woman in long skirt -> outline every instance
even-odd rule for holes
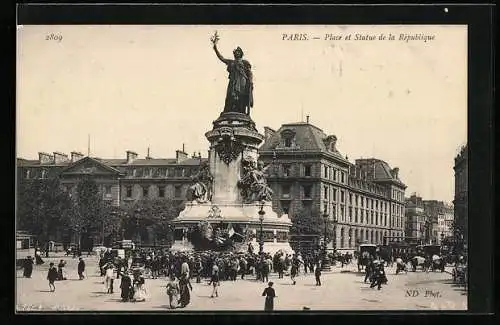
[[[136,281],[135,287],[134,300],[136,302],[142,302],[146,300],[147,296],[147,291],[145,287],[145,280],[143,275],[140,275]]]
[[[211,282],[213,286],[213,290],[212,293],[211,298],[215,297],[218,297],[218,287],[220,283],[218,268],[217,266],[214,266],[212,271]]]
[[[290,274],[291,280],[293,281],[292,284],[295,285],[296,283],[295,277],[297,276],[298,270],[298,265],[296,263],[292,263]]]
[[[180,277],[179,283],[180,293],[180,297],[179,304],[180,302],[180,307],[183,308],[189,304],[190,302],[190,290],[192,290],[192,287],[187,276],[184,275]]]
[[[24,261],[23,268],[23,276],[30,279],[33,271],[33,265],[34,263],[32,258],[30,257],[32,256],[28,256]]]
[[[130,300],[130,295],[132,284],[132,282],[130,277],[127,273],[123,273],[125,274],[122,274],[121,282],[120,286],[121,290],[121,297],[123,302],[126,302]]]
[[[171,274],[170,276],[170,280],[167,284],[167,294],[169,297],[169,304],[171,309],[174,309],[178,307],[179,299],[179,290],[180,292],[179,284],[175,276],[176,275]]]
[[[264,310],[267,311],[273,311],[274,307],[274,298],[276,297],[274,288],[272,288],[273,284],[273,282],[269,282],[268,285],[268,287],[264,289],[264,293],[263,291],[262,296],[265,296],[265,303]]]

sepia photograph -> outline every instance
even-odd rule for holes
[[[468,298],[468,29],[467,25],[401,25],[18,25],[16,57],[16,274],[15,285],[16,311],[162,312],[225,311],[466,311]]]

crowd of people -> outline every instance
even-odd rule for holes
[[[111,249],[98,253],[98,272],[103,277],[104,291],[108,294],[115,294],[114,279],[121,279],[119,287],[121,302],[139,302],[149,300],[149,295],[145,279],[166,278],[165,288],[170,308],[183,308],[189,305],[193,288],[191,281],[198,283],[205,281],[212,286],[210,298],[216,298],[220,296],[219,289],[221,282],[252,279],[269,285],[262,294],[265,298],[265,310],[272,310],[276,293],[269,279],[270,273],[276,273],[279,280],[289,276],[291,284],[295,286],[300,275],[309,273],[313,274],[316,281],[316,286],[321,286],[322,264],[326,258],[330,262],[339,262],[341,268],[352,262],[353,257],[350,253],[341,254],[337,253],[324,256],[319,252],[312,252],[308,254],[291,254],[281,251],[271,254],[267,253],[257,254],[252,251],[244,252],[217,252],[213,251],[191,252],[173,252],[168,250],[150,249],[142,249],[128,250],[125,257],[119,257]],[[382,285],[388,283],[384,268],[386,262],[373,256],[365,268],[365,276],[364,283],[369,282],[371,288],[381,289]],[[51,262],[47,275],[50,291],[55,291],[55,282],[68,279],[65,270],[66,262],[62,259],[56,264]],[[405,256],[395,255],[396,274],[408,271],[408,261]],[[31,278],[35,260],[29,255],[24,262],[23,277]],[[79,279],[83,280],[86,276],[85,269],[85,262],[80,252],[76,254],[79,258],[77,269]],[[44,264],[40,256],[35,264]]]

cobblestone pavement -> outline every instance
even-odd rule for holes
[[[450,273],[431,272],[427,273],[420,271],[395,275],[395,268],[386,268],[388,282],[380,291],[363,282],[364,274],[358,272],[354,264],[342,268],[336,265],[331,272],[323,272],[322,279],[323,285],[318,287],[312,274],[301,274],[297,279],[296,285],[292,285],[289,278],[280,279],[273,273],[268,280],[273,281],[277,296],[275,300],[275,310],[301,310],[305,307],[316,310],[467,310],[467,295],[464,289],[452,284]],[[32,278],[28,279],[22,277],[22,270],[17,272],[16,296],[17,300],[17,311],[63,311],[104,311],[119,310],[126,311],[141,310],[169,312],[168,297],[165,292],[166,279],[145,280],[149,295],[147,302],[125,303],[120,301],[119,280],[115,280],[115,294],[105,294],[103,278],[98,275],[96,257],[84,257],[87,265],[86,269],[88,277],[79,281],[76,268],[79,259],[66,258],[68,280],[56,282],[56,292],[49,292],[46,277],[49,262],[57,263],[60,258],[48,258],[42,266],[35,266]],[[174,311],[203,310],[207,311],[228,310],[263,310],[264,300],[261,294],[267,284],[254,280],[254,276],[246,280],[222,281],[219,290],[219,298],[210,298],[212,287],[205,281],[199,284],[192,282],[193,290],[191,294],[191,303],[185,308]]]

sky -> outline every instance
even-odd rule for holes
[[[283,124],[303,121],[310,115],[310,123],[337,137],[337,149],[352,162],[357,158],[375,157],[387,161],[391,167],[400,167],[400,179],[407,185],[406,196],[414,192],[426,199],[452,201],[454,193],[453,161],[458,151],[467,139],[467,26],[402,25],[398,26],[324,26],[320,25],[226,26],[195,25],[191,26],[150,25],[146,26],[23,26],[17,29],[17,82],[16,137],[17,157],[36,160],[39,152],[64,152],[79,151],[87,155],[90,134],[90,155],[105,158],[125,158],[127,149],[145,157],[149,146],[151,157],[172,159],[184,143],[187,153],[199,152],[206,158],[209,144],[204,135],[223,109],[227,82],[226,66],[215,57],[209,37],[217,30],[220,38],[218,47],[223,56],[231,59],[233,49],[240,46],[251,65],[254,76],[254,106],[250,114],[261,134],[265,125],[276,130]],[[433,40],[399,40],[400,34],[435,36]],[[375,40],[356,40],[356,34],[377,36]],[[380,34],[396,36],[394,40],[378,40]],[[341,36],[341,40],[327,39],[326,34]],[[303,34],[290,41],[289,34]]]

